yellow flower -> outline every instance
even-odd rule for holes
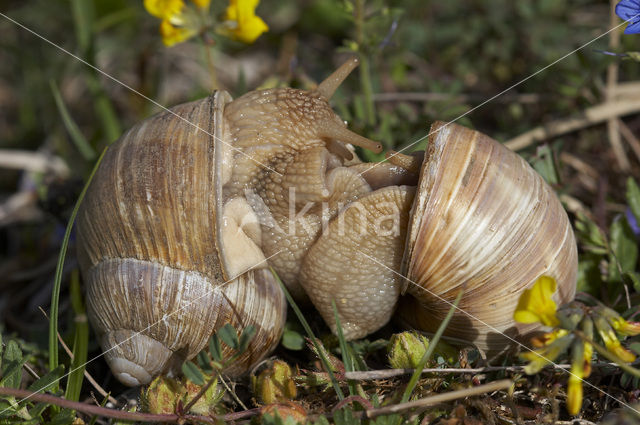
[[[175,25],[182,24],[181,16],[185,4],[183,0],[144,0],[144,7],[150,14],[164,21],[168,21]]]
[[[524,291],[520,297],[514,315],[514,319],[521,323],[534,323],[539,322],[546,326],[554,327],[560,324],[556,316],[557,305],[551,298],[556,289],[557,284],[554,278],[547,276],[541,276],[535,283],[532,288]]]
[[[635,359],[635,355],[630,351],[625,349],[621,344],[614,331],[606,320],[601,316],[595,317],[595,324],[601,338],[604,341],[606,349],[619,357],[623,362],[633,362]]]
[[[162,20],[160,27],[160,32],[164,45],[169,46],[183,42],[199,33],[204,27],[202,16],[206,14],[209,6],[210,0],[191,0],[197,6],[197,10],[193,6],[187,7],[184,0],[144,0],[144,7],[150,14]]]
[[[567,405],[567,409],[570,415],[577,415],[580,410],[582,403],[583,393],[582,380],[576,376],[572,374],[569,377],[568,382]]]
[[[612,327],[620,334],[626,336],[634,336],[640,334],[640,322],[629,322],[625,320],[620,316],[612,318],[609,321]]]
[[[172,46],[179,43],[183,42],[190,38],[196,34],[196,32],[186,28],[182,28],[173,26],[168,20],[162,20],[160,27],[160,31],[162,38],[164,44],[168,47]]]
[[[197,6],[202,9],[208,9],[210,2],[210,0],[192,0],[193,3]]]
[[[570,415],[577,415],[579,412],[582,404],[583,392],[582,382],[585,375],[584,367],[585,345],[581,340],[576,340],[572,348],[572,362],[570,375],[568,381],[567,404],[567,409]]]
[[[539,336],[533,337],[531,341],[533,346],[537,348],[540,348],[550,344],[557,339],[562,337],[570,333],[564,329],[556,329],[551,332],[545,333]]]
[[[252,43],[264,32],[268,30],[266,23],[259,17],[255,15],[255,10],[260,0],[230,0],[229,5],[226,10],[224,18],[225,24],[225,28],[221,31],[230,38],[247,43]]]
[[[591,361],[593,354],[593,348],[592,344],[588,343],[585,342],[584,346],[583,357],[583,363],[584,377],[586,377],[590,376],[592,368],[591,367]]]
[[[567,333],[563,336],[556,339],[551,343],[539,349],[525,352],[519,355],[521,358],[530,362],[524,368],[525,373],[529,375],[537,373],[545,366],[555,360],[560,355],[564,353],[574,339],[572,334]]]

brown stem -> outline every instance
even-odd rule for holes
[[[365,398],[361,396],[357,395],[353,395],[345,398],[339,402],[333,407],[332,412],[333,413],[348,404],[355,402],[357,402],[361,405],[367,410],[373,410],[374,406]]]
[[[159,422],[171,423],[192,422],[201,422],[215,424],[219,421],[228,422],[251,417],[261,413],[259,408],[212,417],[196,415],[156,414],[137,412],[130,412],[118,410],[67,400],[63,398],[47,394],[41,394],[19,389],[0,387],[0,395],[6,395],[21,398],[23,401],[27,399],[38,402],[42,402],[82,412],[88,414],[125,420],[160,423]]]
[[[7,395],[39,402],[47,403],[93,415],[103,416],[126,420],[133,420],[151,422],[176,422],[181,418],[175,414],[154,414],[135,412],[130,412],[101,407],[84,403],[71,401],[66,399],[47,394],[41,394],[19,389],[0,387],[0,394]],[[202,421],[213,423],[215,422],[210,418],[203,417]]]
[[[399,376],[413,374],[415,369],[386,369],[382,370],[360,371],[349,372],[345,372],[344,378],[348,380],[363,381],[383,379],[387,379]],[[488,366],[490,367],[472,368],[424,368],[421,373],[442,374],[459,374],[472,373],[474,374],[498,371],[507,372],[522,372],[526,366]],[[617,363],[603,362],[592,363],[592,368],[617,366]],[[572,364],[555,364],[553,368],[560,369],[570,369]]]
[[[588,127],[602,122],[614,117],[618,117],[638,112],[640,109],[640,101],[634,99],[632,100],[619,100],[615,102],[606,102],[586,109],[582,111],[579,117],[573,118],[565,118],[555,121],[549,122],[542,126],[537,127],[522,134],[506,142],[505,146],[513,150],[519,150],[537,142],[558,136]]]
[[[378,416],[389,414],[399,413],[410,409],[426,407],[475,395],[479,395],[499,390],[503,390],[509,388],[512,384],[511,380],[506,379],[487,384],[461,390],[446,393],[394,405],[383,407],[362,412],[364,417],[369,418],[374,418]]]
[[[619,123],[615,116],[607,120],[607,129],[609,141],[612,147],[613,152],[620,167],[623,171],[630,171],[630,164],[624,150],[619,129]],[[618,61],[612,61],[609,65],[607,71],[606,102],[614,102],[614,94],[618,79]],[[615,30],[610,32],[609,37],[609,47],[613,52],[619,47],[620,41],[620,30]],[[610,26],[616,26],[618,19],[615,13],[615,9],[617,0],[610,0]]]

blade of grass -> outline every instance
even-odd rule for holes
[[[72,352],[73,356],[70,368],[70,373],[67,382],[67,386],[65,392],[65,398],[74,401],[79,401],[84,375],[85,364],[87,359],[89,330],[80,285],[78,269],[76,269],[72,275],[71,282],[71,302],[75,317],[74,318],[74,340]]]
[[[83,199],[90,184],[106,151],[106,147],[98,159],[84,187],[77,200],[68,222],[61,246],[55,274],[51,300],[51,307],[49,327],[49,370],[51,371],[57,368],[59,362],[57,337],[58,333],[58,316],[59,298],[61,287],[62,276],[65,259],[69,241],[74,222]],[[50,391],[55,391],[58,383],[54,383]]]
[[[93,102],[94,109],[104,131],[106,139],[110,143],[116,140],[122,133],[119,120],[112,103],[106,94],[102,86],[99,73],[94,68],[83,71],[85,76],[85,82],[90,91]],[[95,64],[94,22],[95,16],[94,3],[83,0],[73,0],[71,3],[76,40],[82,56],[91,64]]]
[[[406,403],[409,399],[422,373],[422,371],[425,367],[441,337],[444,331],[448,325],[462,297],[463,291],[460,291],[457,296],[447,314],[430,342],[426,351],[416,368],[403,394],[401,403]]]
[[[342,360],[345,368],[345,372],[350,372],[354,371],[353,363],[353,359],[351,358],[348,345],[344,335],[340,320],[335,302],[335,300],[332,300],[332,306],[334,313],[334,317],[336,322],[337,336],[342,356]],[[353,396],[358,394],[355,382],[348,381],[350,395]]]
[[[57,85],[52,78],[49,82],[54,100],[65,127],[74,144],[85,160],[89,161],[95,159],[96,153],[84,136],[70,114],[63,100]]]
[[[79,50],[83,55],[87,53],[91,45],[92,39],[92,31],[94,11],[93,8],[93,2],[89,2],[82,0],[71,0],[72,15],[74,19],[74,24],[76,36],[76,40]]]
[[[329,360],[324,353],[324,349],[321,348],[312,330],[301,311],[293,299],[286,287],[282,282],[276,272],[271,268],[272,273],[282,289],[288,301],[313,344],[317,351],[321,361],[331,381],[339,400],[344,400],[344,395],[333,373]]]

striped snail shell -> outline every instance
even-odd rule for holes
[[[258,330],[249,348],[227,373],[240,373],[274,348],[281,335],[286,314],[286,303],[282,292],[270,271],[259,248],[260,229],[250,208],[242,198],[225,199],[222,188],[231,166],[222,123],[225,105],[231,100],[225,92],[218,92],[208,98],[178,106],[144,121],[130,130],[116,143],[109,148],[89,188],[78,217],[79,256],[87,293],[88,314],[108,363],[116,377],[127,385],[145,384],[160,373],[176,373],[183,361],[192,358],[205,346],[213,332],[227,322],[240,329],[253,324]]]

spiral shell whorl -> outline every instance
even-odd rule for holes
[[[559,291],[555,301],[566,302],[574,297],[577,275],[577,249],[572,229],[566,213],[552,189],[545,182],[522,158],[481,133],[453,124],[436,123],[432,128],[432,136],[422,171],[412,215],[404,260],[405,274],[412,283],[406,288],[422,307],[411,317],[408,307],[399,309],[409,321],[428,331],[435,331],[460,289],[464,289],[464,295],[448,329],[450,335],[472,341],[485,350],[500,349],[510,342],[499,334],[508,330],[515,335],[533,327],[514,326],[513,313],[522,290],[532,285],[540,275],[547,274],[557,279]]]
[[[251,234],[250,215],[242,198],[224,199],[222,192],[223,181],[232,173],[226,130],[222,123],[222,112],[230,97],[225,92],[217,92],[208,98],[174,107],[169,111],[154,116],[135,126],[107,151],[90,187],[78,216],[79,259],[87,291],[88,315],[114,374],[126,385],[144,384],[160,373],[175,374],[182,362],[195,356],[207,343],[212,333],[228,322],[240,330],[249,325],[256,325],[257,333],[245,356],[237,361],[229,373],[240,374],[274,348],[281,334],[286,314],[284,296],[264,262],[248,261],[245,257],[259,242],[259,234]]]

